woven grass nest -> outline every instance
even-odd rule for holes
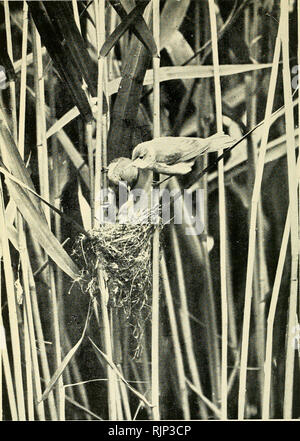
[[[99,228],[90,230],[87,237],[83,235],[78,236],[73,250],[73,254],[81,269],[80,276],[78,281],[83,291],[92,296],[99,296],[99,289],[97,272],[100,265],[106,276],[109,298],[108,307],[122,308],[128,325],[131,329],[130,335],[131,337],[130,351],[133,358],[138,358],[141,351],[141,342],[146,323],[151,314],[152,284],[152,238],[156,226],[150,222],[151,212],[147,211],[134,223],[102,223]]]

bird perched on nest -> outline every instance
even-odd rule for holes
[[[141,169],[146,169],[155,171],[155,172],[167,175],[184,175],[191,171],[196,159],[200,156],[206,153],[214,152],[231,147],[236,140],[229,136],[222,133],[217,133],[207,138],[179,137],[162,137],[156,138],[150,141],[143,142],[135,147],[132,153],[133,162],[130,166],[135,166]]]

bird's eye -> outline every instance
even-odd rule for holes
[[[139,159],[143,159],[145,155],[144,154],[140,154],[139,157]]]

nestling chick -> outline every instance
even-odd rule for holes
[[[120,157],[115,159],[109,164],[108,169],[108,178],[110,182],[117,186],[120,181],[126,182],[128,186],[133,187],[137,181],[139,173],[138,168],[134,165],[132,160],[124,157]]]
[[[152,170],[158,173],[169,175],[183,175],[190,172],[194,164],[197,157],[206,153],[215,152],[219,150],[229,148],[236,140],[222,133],[218,133],[207,138],[177,137],[162,137],[153,139],[153,140],[144,142],[135,147],[132,154],[133,161],[132,165],[142,169]]]

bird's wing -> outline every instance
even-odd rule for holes
[[[177,163],[181,161],[182,154],[178,151],[176,152],[165,153],[164,155],[158,155],[157,156],[158,163],[161,160],[160,156],[164,159],[164,163],[168,165],[176,164]]]
[[[174,140],[176,139],[175,143],[181,153],[181,157],[175,162],[181,162],[188,161],[209,152],[216,152],[222,149],[226,149],[232,146],[236,140],[230,136],[222,133],[217,133],[205,139],[201,138],[185,137],[181,137],[173,138]]]
[[[181,162],[171,165],[167,165],[164,163],[156,163],[153,169],[155,171],[162,174],[174,176],[172,175],[184,175],[188,173],[192,170],[192,166],[194,165],[194,161],[189,161],[187,162]]]
[[[159,162],[164,162],[169,165],[175,164],[179,162],[188,161],[195,158],[200,155],[204,153],[207,149],[209,145],[209,141],[207,139],[186,137],[163,137],[154,139],[156,152],[156,160]]]
[[[222,133],[218,133],[208,138],[184,137],[159,137],[149,141],[140,144],[133,150],[132,159],[136,159],[139,155],[142,149],[150,150],[154,153],[156,162],[163,163],[171,165],[181,162],[189,161],[207,152],[216,151],[224,148],[228,148],[235,140],[229,136]]]

